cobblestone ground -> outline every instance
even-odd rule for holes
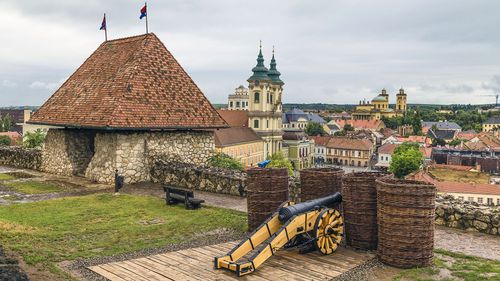
[[[467,232],[457,229],[436,226],[435,233],[435,248],[443,249],[450,251],[489,259],[500,260],[500,236],[496,236],[472,232]]]

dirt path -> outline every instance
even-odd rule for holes
[[[435,231],[435,248],[442,249],[450,251],[489,259],[500,260],[500,236],[496,236],[472,232],[466,232],[461,230],[439,226],[436,226]]]

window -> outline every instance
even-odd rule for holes
[[[261,93],[257,92],[255,93],[254,94],[254,102],[256,103],[260,103],[260,94]]]
[[[269,119],[266,119],[266,128],[269,128]]]
[[[240,106],[240,102],[238,100],[236,103],[236,107],[239,108]]]
[[[497,203],[495,204],[500,205],[500,197],[499,199],[498,197],[497,202]]]
[[[230,105],[230,107],[233,107],[233,102],[231,100]]]
[[[472,202],[474,201],[474,197],[468,197],[467,201]]]
[[[273,96],[274,95],[270,94],[270,103],[273,103]]]
[[[487,204],[489,205],[493,205],[493,198],[487,198]]]
[[[482,197],[478,197],[477,200],[478,203],[481,204],[483,203],[483,198]]]
[[[254,128],[259,128],[259,120],[254,120]]]

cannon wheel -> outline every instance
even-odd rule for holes
[[[333,253],[336,250],[342,239],[343,233],[344,228],[343,219],[341,215],[338,210],[332,209],[324,209],[317,217],[314,229],[314,235],[317,249],[325,255]]]

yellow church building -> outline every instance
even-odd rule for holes
[[[407,110],[407,96],[402,87],[396,95],[396,108],[389,108],[389,96],[387,93],[386,89],[382,89],[381,93],[368,102],[364,101],[360,101],[352,115],[353,120],[379,120],[383,117],[387,117],[387,118],[404,115]]]

